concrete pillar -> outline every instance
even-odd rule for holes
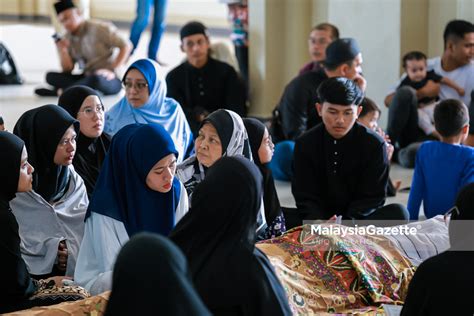
[[[250,115],[268,117],[280,98],[285,86],[297,73],[299,68],[309,59],[307,45],[307,40],[312,24],[313,0],[249,0],[249,37],[250,41],[249,56],[249,62],[251,94],[251,100]]]
[[[400,60],[407,52],[416,50],[420,51],[428,55],[428,20],[429,14],[428,10],[429,0],[401,0],[401,26],[400,39],[401,43],[400,56]],[[401,66],[400,68],[400,74],[404,72]]]
[[[429,0],[429,15],[428,52],[429,56],[440,56],[444,49],[443,33],[446,25],[450,20],[457,19],[463,19],[469,21],[474,21],[474,0],[452,0],[448,1],[442,0]]]

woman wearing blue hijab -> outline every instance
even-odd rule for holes
[[[124,126],[135,123],[147,124],[150,123],[156,123],[162,126],[170,135],[174,142],[178,155],[178,162],[182,162],[192,148],[193,137],[192,133],[181,106],[174,99],[166,97],[167,91],[166,83],[157,63],[149,59],[140,59],[132,64],[126,72],[123,78],[123,84],[125,88],[125,96],[106,113],[104,132],[112,136],[118,132]]]
[[[83,242],[79,254],[74,277],[76,282],[89,290],[94,295],[111,289],[112,270],[117,255],[123,245],[135,234],[143,231],[168,235],[175,225],[188,210],[188,200],[186,191],[180,181],[174,177],[178,155],[171,138],[167,132],[158,124],[133,124],[123,128],[114,136],[96,185],[86,216],[86,225]]]

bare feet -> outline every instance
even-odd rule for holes
[[[400,187],[401,187],[402,181],[400,180],[397,180],[393,181],[393,186],[395,190],[395,191],[399,191]]]

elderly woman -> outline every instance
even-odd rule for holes
[[[178,177],[184,185],[191,200],[192,194],[195,188],[205,177],[207,172],[216,161],[225,156],[229,157],[234,156],[242,156],[252,161],[252,155],[249,143],[247,132],[241,117],[236,113],[230,110],[219,109],[208,115],[202,122],[195,143],[195,155],[189,158],[179,165],[176,173]],[[257,229],[259,238],[263,238],[263,232],[266,227],[266,223],[263,204],[257,220],[258,224]]]
[[[126,72],[123,78],[123,84],[125,88],[125,96],[106,113],[105,126],[104,131],[110,135],[114,135],[123,127],[130,124],[137,123],[145,124],[152,123],[156,123],[162,125],[172,138],[178,152],[178,163],[185,159],[192,149],[193,136],[181,106],[174,99],[166,97],[167,89],[166,82],[164,79],[157,63],[149,59],[140,59],[132,64]]]
[[[19,119],[14,128],[14,133],[23,140],[28,151],[30,163],[36,168],[33,177],[33,191],[20,193],[9,203],[19,225],[19,230],[22,241],[21,250],[29,271],[33,275],[40,276],[65,274],[72,277],[75,268],[76,258],[83,235],[84,227],[84,218],[88,204],[88,200],[86,188],[82,179],[75,171],[72,164],[76,148],[76,138],[79,131],[79,123],[63,109],[56,105],[46,105],[25,112]]]
[[[86,217],[86,227],[74,277],[76,282],[94,294],[98,294],[111,289],[112,271],[117,254],[130,237],[139,232],[146,231],[164,235],[168,235],[175,225],[188,210],[188,200],[186,191],[180,181],[174,177],[178,153],[171,138],[164,128],[157,124],[132,124],[121,129],[114,137],[96,186]]]
[[[91,198],[105,155],[110,145],[110,136],[103,132],[104,126],[104,106],[97,91],[86,86],[74,86],[67,89],[61,96],[58,101],[59,106],[65,109],[69,114],[80,122],[80,131],[77,140],[77,146],[73,164],[76,171],[82,178],[86,186],[89,198]]]
[[[204,179],[207,169],[211,167],[217,160],[224,156],[236,156],[241,155],[249,159],[252,159],[247,133],[241,117],[236,113],[230,110],[222,109],[215,111],[205,118],[201,124],[195,143],[195,155],[190,157],[178,166],[177,172],[177,176],[183,183],[190,197],[196,185]]]

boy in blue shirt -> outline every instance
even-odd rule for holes
[[[460,100],[449,99],[441,102],[435,107],[434,114],[435,127],[441,137],[441,141],[430,141],[423,143],[417,153],[414,174],[408,202],[408,208],[411,220],[418,220],[420,206],[422,201],[426,217],[430,218],[444,213],[454,205],[456,195],[463,186],[474,181],[474,148],[461,144],[467,137],[469,129],[469,120],[468,109]]]

